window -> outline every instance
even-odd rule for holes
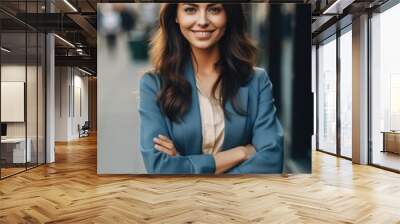
[[[340,154],[345,157],[352,158],[352,37],[351,26],[349,26],[340,37]]]
[[[400,170],[400,89],[400,65],[399,61],[400,43],[400,31],[397,27],[400,20],[400,4],[399,4],[381,13],[374,14],[371,20],[371,97],[371,107],[370,116],[371,124],[370,129],[372,144],[371,156],[373,164],[397,170]]]
[[[336,91],[336,53],[336,42],[335,35],[326,42],[319,45],[318,52],[318,125],[318,149],[332,153],[336,153]]]

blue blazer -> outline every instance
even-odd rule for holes
[[[190,61],[186,66],[184,76],[189,82],[192,88],[192,101],[191,106],[182,118],[180,123],[170,121],[167,116],[163,115],[157,102],[157,94],[160,89],[160,79],[157,74],[147,73],[140,79],[140,98],[139,103],[140,125],[140,148],[146,169],[149,173],[168,174],[215,174],[215,161],[213,155],[202,154],[202,130],[199,103],[192,64]],[[277,117],[272,94],[272,83],[264,70],[256,67],[251,80],[247,85],[240,88],[238,98],[241,107],[247,112],[247,116],[241,116],[235,112],[229,100],[225,106],[225,110],[230,114],[230,119],[225,118],[225,130],[222,150],[230,149],[234,147],[252,144],[257,151],[254,156],[225,172],[230,174],[253,173],[281,173],[283,165],[283,130]],[[160,134],[165,135],[173,141],[180,155],[170,156],[154,148],[153,138]]]

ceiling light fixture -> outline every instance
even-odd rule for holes
[[[3,51],[7,53],[10,53],[12,51],[6,48],[2,47],[0,48],[2,52]]]
[[[92,76],[92,74],[87,71],[82,69],[78,67],[78,71],[79,70],[84,73],[90,76]]]
[[[337,0],[325,10],[324,11],[322,14],[328,14],[332,13],[333,8],[334,9],[336,9],[337,6],[341,0]]]
[[[64,0],[64,1],[74,12],[78,12],[78,10],[69,2],[67,1],[69,0]]]
[[[56,34],[53,35],[65,43],[73,48],[75,48],[75,45],[74,45],[65,39],[60,36]]]
[[[331,4],[328,8],[324,10],[322,14],[325,15],[330,15],[328,14],[337,15],[342,14],[344,9],[346,8],[354,2],[356,1],[354,0],[337,0]]]

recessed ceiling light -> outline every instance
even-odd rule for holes
[[[78,10],[69,2],[67,1],[69,0],[64,0],[64,1],[74,12],[78,12]]]
[[[74,48],[75,48],[75,45],[74,45],[65,39],[60,36],[56,34],[53,35],[68,45]]]
[[[332,4],[322,12],[323,15],[334,14],[341,14],[343,13],[343,9],[347,7],[355,1],[353,0],[337,0],[332,3],[334,4]]]
[[[4,47],[1,47],[1,49],[0,47],[1,51],[3,51],[7,53],[10,53],[12,51]]]
[[[87,71],[82,69],[78,67],[78,71],[79,70],[84,73],[90,76],[92,76],[92,74]]]

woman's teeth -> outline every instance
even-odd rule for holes
[[[210,31],[193,31],[196,37],[205,38],[210,37],[212,32]]]

